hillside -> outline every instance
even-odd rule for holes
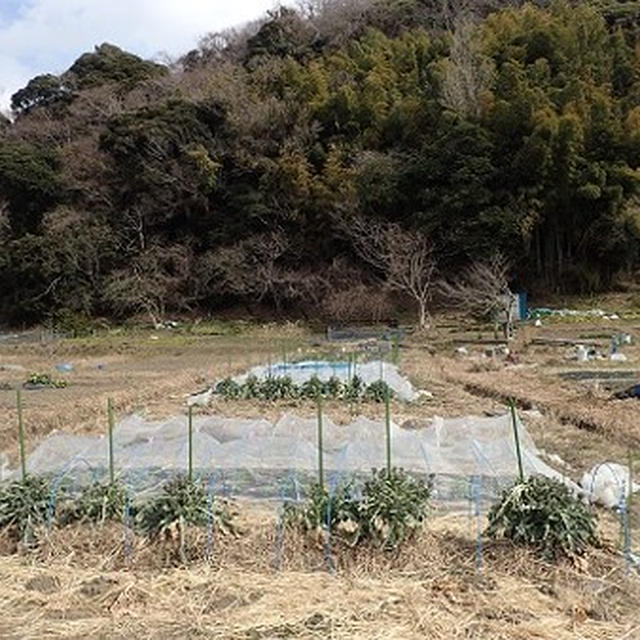
[[[283,8],[238,31],[204,36],[200,47],[169,66],[143,60],[108,43],[80,56],[65,74],[37,76],[12,97],[13,120],[0,120],[0,323],[26,324],[64,317],[126,317],[140,312],[157,319],[169,312],[215,312],[247,303],[307,317],[367,320],[391,307],[377,268],[363,260],[346,229],[353,218],[391,222],[429,239],[442,275],[498,251],[512,261],[514,282],[533,291],[580,292],[608,289],[638,268],[640,239],[640,59],[638,2],[437,2],[430,0],[311,2],[303,12]]]

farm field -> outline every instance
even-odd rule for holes
[[[278,505],[238,499],[238,535],[218,535],[208,545],[194,532],[187,566],[171,555],[171,541],[151,544],[139,536],[127,537],[120,525],[82,526],[51,530],[39,548],[12,554],[7,544],[0,545],[0,637],[5,638],[366,638],[640,638],[640,574],[629,568],[621,552],[618,516],[599,508],[601,545],[576,562],[547,563],[531,552],[502,542],[484,541],[479,566],[477,530],[483,524],[466,512],[447,510],[436,503],[423,532],[397,552],[335,548],[329,563],[322,543],[277,530]],[[538,448],[563,460],[561,471],[578,482],[583,472],[605,459],[627,464],[628,455],[640,452],[637,399],[611,400],[611,385],[635,382],[640,373],[640,318],[610,321],[601,318],[544,320],[542,326],[521,326],[512,346],[513,358],[483,354],[494,346],[491,328],[462,323],[457,318],[440,318],[429,334],[408,336],[397,351],[400,369],[416,387],[434,394],[411,404],[391,401],[392,421],[409,426],[435,417],[505,414],[507,399],[513,397]],[[217,334],[142,330],[67,340],[0,341],[0,449],[13,469],[19,464],[15,391],[32,372],[46,372],[69,383],[65,388],[22,391],[28,452],[55,430],[77,434],[105,434],[108,398],[112,398],[118,418],[135,411],[157,420],[184,414],[186,396],[221,378],[279,359],[340,358],[347,352],[372,350],[372,341],[329,342],[298,325],[241,326]],[[285,412],[313,418],[317,407],[310,401],[223,400],[215,395],[208,407],[196,407],[196,414],[276,420]],[[627,362],[569,360],[572,342],[590,344],[606,353],[613,333],[629,333],[635,340],[623,348]],[[335,423],[348,424],[357,414],[381,421],[385,405],[327,400],[323,410]],[[640,499],[631,506],[630,527],[633,549],[640,549]],[[579,380],[567,372],[606,372]],[[60,374],[53,366],[70,363],[74,370]]]

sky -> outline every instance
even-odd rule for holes
[[[29,79],[42,73],[59,73],[65,70],[83,53],[105,41],[146,58],[152,58],[165,53],[175,57],[194,48],[202,35],[242,24],[259,17],[278,4],[277,0],[0,0],[0,109],[6,110],[12,94],[27,83]]]

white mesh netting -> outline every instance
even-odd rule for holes
[[[195,418],[193,422],[193,467],[197,475],[235,495],[264,498],[279,498],[288,487],[301,485],[313,478],[318,468],[317,419],[285,414],[274,424],[262,419],[254,420],[211,416]],[[426,428],[411,430],[391,424],[392,465],[422,476],[431,476],[440,500],[459,500],[468,497],[470,479],[481,479],[485,498],[493,497],[517,476],[518,466],[511,416],[495,417],[434,418]],[[114,430],[114,460],[117,473],[134,489],[140,491],[152,489],[168,476],[186,470],[188,463],[188,422],[186,417],[176,417],[160,422],[149,422],[135,414],[124,419]],[[336,425],[327,416],[323,420],[323,455],[326,478],[357,478],[386,464],[385,424],[360,417],[348,425]],[[79,484],[106,476],[108,466],[108,439],[103,436],[79,436],[54,432],[40,444],[27,459],[27,470],[32,473],[53,475]],[[539,474],[563,480],[577,490],[576,486],[544,462],[523,424],[517,422],[525,474]]]

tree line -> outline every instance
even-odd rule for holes
[[[70,314],[116,318],[142,313],[157,321],[170,312],[213,313],[239,305],[332,320],[386,319],[407,294],[427,314],[424,279],[407,276],[414,255],[432,283],[499,254],[511,264],[511,280],[534,291],[586,292],[610,288],[638,267],[640,232],[638,189],[640,178],[640,2],[463,0],[309,0],[297,9],[281,8],[242,29],[206,35],[197,49],[166,65],[144,60],[107,43],[81,56],[63,75],[38,75],[12,97],[12,119],[0,118],[0,322],[28,324]]]

